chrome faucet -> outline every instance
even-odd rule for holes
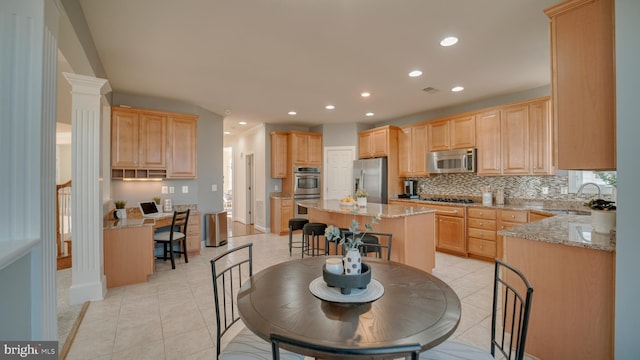
[[[581,197],[582,195],[583,190],[587,185],[591,185],[595,186],[598,190],[598,198],[601,198],[601,189],[599,185],[595,183],[591,182],[587,182],[587,183],[582,184],[579,188],[576,194],[576,197]]]

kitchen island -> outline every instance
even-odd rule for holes
[[[364,224],[371,223],[371,217],[380,216],[378,223],[373,225],[373,232],[392,234],[391,260],[406,264],[431,273],[435,265],[435,210],[405,206],[368,203],[366,207],[347,207],[341,206],[339,200],[311,200],[297,202],[308,209],[309,222],[317,222],[348,229],[354,218],[360,223],[360,230],[364,231]]]
[[[591,216],[559,215],[550,218],[500,231],[497,234],[504,236],[504,260],[522,271],[534,287],[530,321],[525,352],[541,359],[613,359],[615,262],[615,234],[601,234],[591,231]]]

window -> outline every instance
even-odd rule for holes
[[[580,186],[586,183],[596,183],[601,189],[602,194],[611,194],[613,186],[603,179],[603,178],[616,180],[616,171],[605,171],[601,172],[587,171],[569,171],[569,193],[577,193]],[[583,194],[597,194],[597,189],[593,186],[588,186],[583,189]]]

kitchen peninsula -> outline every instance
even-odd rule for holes
[[[371,218],[380,215],[381,219],[378,223],[373,225],[373,232],[392,234],[391,260],[406,264],[431,273],[435,265],[435,210],[425,208],[369,203],[363,208],[342,207],[338,200],[316,200],[312,201],[300,201],[299,204],[308,208],[309,221],[323,223],[343,228],[348,228],[354,218],[359,222],[362,231],[365,225],[371,222]]]

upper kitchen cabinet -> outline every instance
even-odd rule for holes
[[[555,174],[555,168],[552,163],[552,143],[553,135],[551,109],[550,99],[547,98],[529,103],[529,144],[531,172],[532,175],[551,175]]]
[[[271,157],[270,155],[271,163],[271,178],[285,178],[287,175],[287,146],[288,142],[287,139],[288,135],[286,133],[276,132],[270,133],[271,143]]]
[[[500,127],[501,161],[502,174],[527,174],[530,172],[529,151],[529,113],[527,104],[522,104],[503,108],[501,116]]]
[[[475,147],[476,141],[475,115],[469,115],[450,119],[433,121],[428,123],[428,136],[429,152],[469,148]]]
[[[616,136],[614,46],[614,0],[569,0],[545,10],[550,19],[551,42],[553,111],[556,131],[556,151],[557,167],[563,169],[582,169],[605,170],[616,168]]]
[[[113,178],[122,178],[126,177],[135,178],[162,178],[166,176],[167,162],[166,152],[167,126],[167,117],[164,113],[128,108],[112,107],[111,136],[111,165]]]
[[[415,125],[402,128],[399,133],[398,143],[399,169],[399,176],[403,177],[428,176],[426,159],[427,149],[427,125]]]
[[[476,114],[476,133],[477,155],[477,171],[478,175],[497,175],[501,174],[501,158],[500,135],[500,118],[501,113],[498,109]]]
[[[197,116],[192,115],[174,114],[168,115],[168,155],[167,178],[197,178]]]
[[[388,157],[391,151],[395,152],[397,148],[399,128],[394,126],[385,126],[363,131],[358,134],[358,156],[360,159],[382,157]]]
[[[290,131],[288,139],[289,145],[289,152],[292,161],[292,165],[297,165],[322,166],[322,135],[317,133]]]

